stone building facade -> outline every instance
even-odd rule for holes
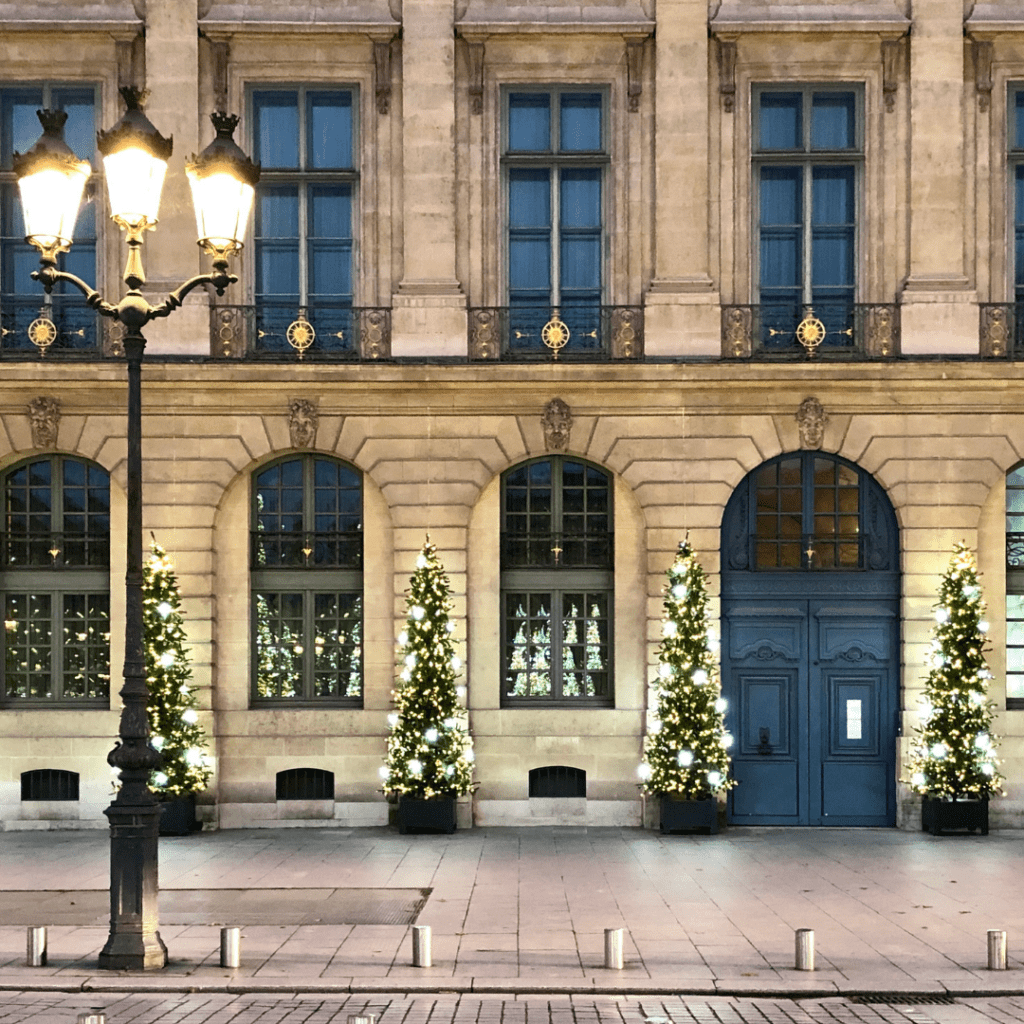
[[[0,4],[3,222],[0,226],[0,468],[9,514],[17,491],[65,513],[65,525],[35,528],[65,535],[80,472],[99,495],[109,474],[109,562],[82,569],[60,554],[20,563],[10,514],[0,584],[6,600],[6,683],[0,694],[0,828],[105,827],[123,645],[125,382],[116,333],[59,296],[48,308],[59,338],[41,358],[24,331],[45,300],[27,277],[35,259],[19,242],[10,152],[25,148],[24,112],[40,104],[68,107],[71,140],[120,116],[119,85],[146,86],[148,117],[175,143],[157,230],[146,242],[147,291],[159,297],[201,266],[182,162],[213,137],[207,114],[225,108],[241,115],[238,141],[264,165],[253,236],[233,268],[241,279],[221,300],[197,290],[174,316],[149,326],[143,385],[145,520],[179,571],[200,701],[216,770],[201,813],[219,827],[382,825],[388,816],[379,781],[406,585],[427,532],[451,576],[480,789],[460,810],[462,824],[652,824],[636,785],[661,621],[661,585],[678,542],[688,534],[712,579],[741,783],[727,812],[737,823],[917,825],[917,802],[899,780],[924,681],[937,584],[956,540],[977,548],[991,624],[990,662],[1007,793],[992,805],[993,824],[1018,828],[1024,813],[1024,576],[1018,581],[1024,423],[1020,408],[1024,242],[1024,14],[1010,0],[798,0],[788,5],[739,0],[549,0],[511,5],[500,0],[44,0]],[[276,577],[253,534],[274,500],[315,552],[330,504],[331,530],[359,534],[361,558],[281,554]],[[124,251],[96,184],[71,257],[101,292],[116,294]],[[82,615],[110,615],[110,686],[76,677],[72,619],[79,590],[102,595]],[[261,658],[327,630],[349,659],[344,681],[305,658],[287,689],[263,686]],[[281,790],[279,774],[298,768],[333,774],[333,796]],[[533,770],[572,768],[577,796],[551,797]],[[31,773],[75,773],[78,800],[25,783]],[[311,324],[317,337],[303,354],[286,344],[290,324]],[[39,665],[18,662],[32,620]],[[356,522],[338,526],[339,497],[356,502]]]

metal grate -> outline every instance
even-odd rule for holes
[[[296,768],[276,773],[276,800],[334,800],[334,772],[312,768]]]
[[[956,1005],[953,997],[947,994],[912,993],[904,992],[879,992],[877,993],[864,993],[847,996],[850,1002],[863,1005],[868,1004],[914,1005]]]
[[[79,773],[55,769],[41,769],[22,773],[21,778],[21,801],[51,801],[73,802],[79,800]]]
[[[534,798],[586,798],[586,771],[568,766],[546,766],[529,770],[529,797]]]

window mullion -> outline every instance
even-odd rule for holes
[[[813,267],[814,254],[813,249],[813,168],[809,160],[805,158],[805,162],[803,170],[803,224],[802,281],[803,303],[808,306],[812,301]]]
[[[560,305],[561,298],[560,291],[561,276],[560,257],[561,249],[560,245],[561,227],[560,178],[560,167],[554,161],[551,166],[551,210],[550,214],[551,228],[551,297],[552,305],[557,309]]]

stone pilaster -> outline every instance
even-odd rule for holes
[[[655,136],[655,274],[646,298],[645,347],[648,355],[720,353],[719,296],[710,274],[708,218],[709,186],[708,161],[709,129],[707,4],[701,0],[660,0],[657,6]]]
[[[392,349],[393,355],[465,355],[467,348],[465,297],[456,275],[455,136],[455,68],[453,6],[450,0],[418,0],[403,7],[402,63],[403,129],[403,276],[393,300]]]
[[[965,236],[968,198],[965,181],[963,90],[964,86],[964,44],[961,6],[944,0],[918,0],[914,6],[914,22],[910,50],[910,231],[909,274],[902,293],[902,349],[904,353],[976,352],[978,348],[978,301],[965,269]]]
[[[196,0],[150,0],[146,5],[146,88],[150,91],[145,113],[164,136],[173,136],[173,151],[163,189],[158,227],[147,236],[143,256],[148,283],[145,290],[157,301],[161,294],[200,272],[201,252],[196,243],[196,224],[190,190],[184,171],[185,162],[213,137],[212,127],[199,128],[199,48]],[[167,319],[152,322],[145,330],[148,352],[193,352],[199,339],[208,339],[208,299],[201,288],[190,295],[184,306]],[[206,342],[195,354],[207,354],[209,346]],[[233,301],[244,301],[239,291]]]

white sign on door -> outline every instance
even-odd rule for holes
[[[858,699],[848,699],[846,702],[846,719],[847,733],[846,738],[852,740],[862,740],[862,700]]]

